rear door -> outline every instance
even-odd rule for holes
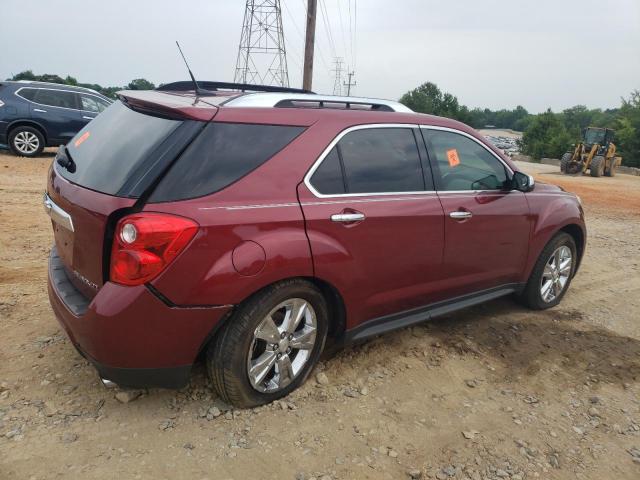
[[[109,103],[98,96],[86,93],[78,93],[80,101],[80,116],[83,125],[87,124],[108,107]]]
[[[44,127],[46,131],[49,143],[65,143],[73,137],[84,125],[82,121],[79,109],[79,98],[75,92],[43,88],[37,88],[31,107],[31,117]]]
[[[423,144],[417,142],[420,134],[419,129],[411,125],[370,125],[354,127],[342,132],[323,153],[298,189],[313,256],[315,275],[331,283],[341,292],[347,308],[348,329],[365,321],[424,305],[439,299],[438,287],[443,251],[443,211],[433,186],[430,174],[425,174],[421,163],[427,160]]]
[[[475,138],[463,132],[435,127],[423,127],[422,132],[428,147],[436,188],[444,210],[445,230],[443,284],[448,298],[518,282],[521,276],[527,256],[531,224],[528,205],[524,193],[506,187],[513,172],[497,155]]]

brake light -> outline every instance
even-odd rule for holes
[[[192,220],[186,218],[173,215],[158,213],[141,213],[127,216],[121,219],[117,224],[111,254],[110,278],[112,282],[128,285],[139,285],[150,281],[166,268],[191,240],[198,230],[198,224]]]

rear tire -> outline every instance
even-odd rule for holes
[[[215,388],[223,400],[239,408],[249,408],[265,404],[287,395],[302,384],[314,368],[324,347],[328,329],[328,309],[324,297],[314,285],[304,280],[296,279],[281,282],[266,288],[241,304],[208,348],[206,362],[210,378]],[[299,322],[295,326],[287,320],[300,317]]]
[[[560,169],[562,173],[568,173],[567,168],[573,156],[573,154],[568,152],[562,156],[560,163]]]
[[[28,126],[18,126],[11,130],[8,140],[9,142],[9,147],[15,155],[32,158],[40,155],[45,147],[45,139],[41,132],[36,128]]]
[[[554,307],[561,301],[569,287],[574,274],[578,259],[576,245],[572,236],[564,232],[558,232],[547,244],[542,251],[533,269],[525,288],[519,297],[520,302],[534,310],[540,310]],[[570,255],[570,265],[566,266],[567,255]],[[554,269],[557,264],[558,268],[554,276]],[[560,270],[565,270],[561,275]],[[566,273],[566,279],[562,279]],[[558,283],[554,282],[557,277]]]
[[[591,162],[590,169],[590,173],[592,177],[599,177],[603,175],[604,171],[605,164],[605,160],[603,156],[595,156]]]

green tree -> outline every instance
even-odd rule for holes
[[[155,85],[151,82],[143,78],[139,78],[133,80],[128,84],[126,88],[130,90],[151,90],[155,89]]]
[[[431,82],[428,82],[421,85],[417,88],[406,93],[401,98],[399,101],[416,112],[436,115],[455,119],[463,121],[467,120],[469,116],[469,112],[466,107],[462,111],[456,96],[449,93],[444,93],[439,89],[437,85]]]
[[[619,116],[616,123],[617,131],[616,130],[617,145],[623,158],[623,164],[630,166],[640,167],[640,91],[635,89],[631,94],[628,100],[623,98],[621,107],[619,110]]]
[[[537,159],[545,157],[554,158],[560,158],[561,155],[566,152],[571,142],[572,138],[558,116],[549,109],[546,112],[535,116],[523,134],[521,144],[522,152]]]

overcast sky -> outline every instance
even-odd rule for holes
[[[614,107],[634,89],[640,89],[640,0],[320,0],[319,5],[326,4],[333,44],[329,39],[322,17],[318,16],[314,91],[333,92],[333,58],[341,55],[355,72],[354,94],[396,99],[422,82],[431,81],[458,97],[460,102],[472,107],[511,108],[519,104],[536,113],[550,107],[556,111],[580,103],[592,107]],[[188,78],[173,42],[179,40],[198,79],[233,81],[245,2],[241,0],[0,0],[0,79],[30,68],[36,73],[70,74],[80,81],[108,85],[124,85],[134,78],[143,77],[158,83]],[[300,86],[306,0],[282,0],[284,27],[292,86]]]

